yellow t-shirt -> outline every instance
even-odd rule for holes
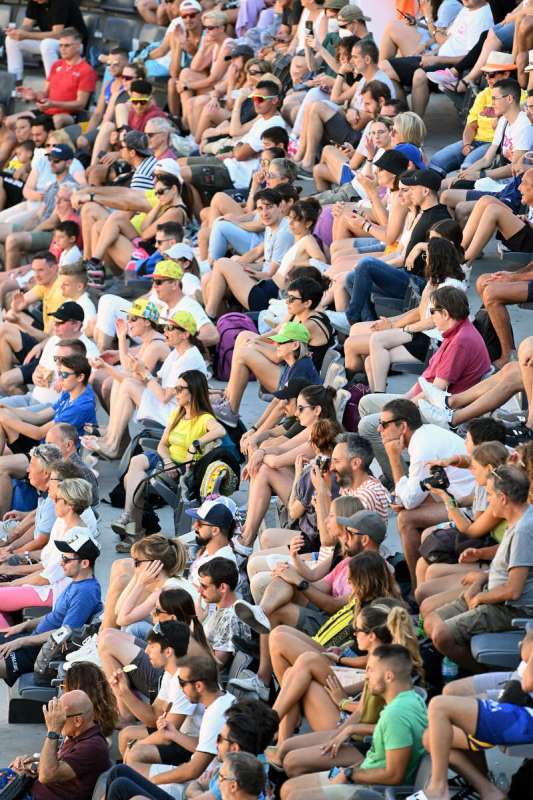
[[[43,320],[44,331],[50,334],[54,319],[49,315],[55,311],[66,301],[62,294],[60,286],[60,278],[58,277],[51,286],[45,287],[42,285],[36,285],[32,290],[42,302]]]
[[[183,463],[191,460],[191,455],[188,450],[193,441],[205,435],[208,429],[208,423],[215,420],[214,416],[208,413],[204,413],[191,419],[182,418],[170,432],[168,445],[171,458],[176,463]],[[174,416],[179,412],[175,411]]]

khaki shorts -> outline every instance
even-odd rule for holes
[[[473,635],[484,633],[493,633],[511,630],[512,626],[512,620],[518,617],[530,617],[529,610],[502,604],[494,605],[481,605],[474,609],[469,609],[463,597],[445,605],[436,611],[437,615],[446,623],[456,643],[460,645],[468,645]]]

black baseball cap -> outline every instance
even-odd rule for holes
[[[393,149],[384,151],[380,157],[373,163],[377,168],[385,170],[395,175],[400,175],[406,171],[409,165],[409,160],[405,155]]]
[[[400,177],[401,182],[406,186],[422,186],[438,193],[442,180],[441,176],[433,170],[427,169],[415,169],[403,173]]]
[[[272,393],[275,398],[284,400],[293,399],[297,397],[303,389],[309,385],[309,380],[302,378],[294,378],[289,380],[288,384],[284,388]]]
[[[49,313],[49,315],[61,321],[78,321],[83,322],[85,315],[82,306],[73,301],[68,301],[63,303],[60,307],[53,312]]]

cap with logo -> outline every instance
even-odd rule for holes
[[[365,15],[359,6],[350,4],[345,6],[340,10],[337,18],[339,22],[345,22],[349,24],[358,21],[369,21],[372,19]]]
[[[140,155],[149,156],[153,155],[148,145],[148,138],[143,132],[135,130],[127,132],[123,139],[123,143],[125,148],[136,151]]]
[[[309,385],[309,380],[302,378],[294,378],[289,380],[286,386],[279,390],[273,393],[273,396],[280,400],[296,399],[302,390]]]
[[[517,65],[513,61],[513,57],[511,54],[498,51],[491,51],[485,64],[480,70],[487,73],[496,72],[513,71],[517,69]]]
[[[73,301],[66,301],[53,312],[49,312],[49,316],[53,317],[63,322],[68,321],[76,321],[83,322],[85,317],[84,309],[77,303]]]
[[[270,339],[278,343],[285,343],[293,341],[297,341],[305,344],[309,344],[310,336],[309,332],[307,329],[302,323],[291,321],[284,324],[278,333],[270,336]]]
[[[194,258],[194,252],[192,248],[188,245],[184,243],[180,242],[173,245],[165,251],[165,255],[174,260],[183,260],[192,261]]]
[[[123,309],[129,314],[127,315],[149,320],[155,323],[159,322],[159,309],[155,303],[145,298],[139,298],[134,301],[130,309]]]
[[[79,526],[70,529],[64,539],[55,541],[55,545],[61,552],[74,554],[81,559],[88,559],[92,561],[96,560],[100,553],[100,545],[90,534],[87,528]]]
[[[196,335],[198,329],[194,317],[188,311],[177,311],[171,318],[165,318],[161,317],[161,321],[172,323],[189,333],[192,336]]]
[[[349,517],[341,517],[337,516],[336,520],[338,524],[350,529],[350,531],[358,535],[367,536],[379,545],[383,542],[386,536],[387,526],[383,519],[375,512],[365,510],[361,510]]]
[[[433,170],[427,169],[419,169],[415,170],[411,170],[402,174],[400,180],[406,186],[421,186],[429,189],[435,192],[438,192],[440,188],[442,180],[441,176]]]
[[[208,524],[226,529],[231,527],[234,521],[234,516],[225,503],[220,502],[220,498],[215,500],[205,501],[199,508],[186,510],[186,513],[194,519]]]
[[[63,161],[70,160],[74,158],[75,154],[73,150],[69,145],[65,144],[58,144],[53,146],[47,154],[47,158],[57,160]]]
[[[181,266],[174,261],[168,259],[164,259],[156,263],[152,277],[153,279],[158,278],[167,278],[165,279],[180,281],[183,277],[184,272]]]

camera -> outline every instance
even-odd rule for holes
[[[435,465],[430,468],[431,475],[420,482],[420,486],[422,490],[426,491],[431,488],[447,491],[450,485],[450,482],[444,467]]]
[[[318,455],[316,458],[316,463],[320,470],[322,474],[326,474],[329,471],[331,463],[331,457],[323,455]]]

